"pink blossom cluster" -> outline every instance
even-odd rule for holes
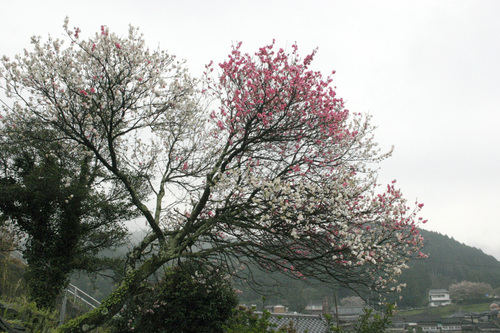
[[[241,43],[236,45],[226,61],[218,65],[221,71],[217,80],[212,80],[213,64],[209,64],[205,73],[205,88],[220,104],[219,110],[210,112],[210,120],[214,125],[212,135],[225,143],[221,157],[222,162],[216,177],[216,188],[212,189],[211,201],[206,207],[212,212],[232,212],[231,207],[250,207],[243,212],[233,212],[233,224],[216,225],[222,243],[229,239],[252,240],[258,248],[279,247],[273,255],[287,260],[277,266],[276,261],[264,260],[266,269],[276,269],[295,276],[328,274],[332,272],[346,275],[346,281],[356,276],[360,283],[373,283],[373,288],[380,290],[393,283],[411,257],[423,257],[419,250],[424,245],[418,229],[418,222],[426,223],[416,215],[424,205],[418,203],[411,209],[393,181],[385,190],[377,193],[376,172],[368,166],[387,157],[391,153],[381,154],[373,140],[369,116],[350,114],[332,87],[332,77],[323,78],[321,74],[308,69],[315,52],[302,59],[298,56],[298,48],[294,45],[290,54],[281,49],[275,51],[274,42],[252,55],[241,53]],[[325,257],[325,272],[311,268],[310,263],[319,257]],[[263,259],[258,252],[241,250],[243,254]],[[218,219],[217,213],[206,218]]]

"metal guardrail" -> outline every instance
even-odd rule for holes
[[[97,308],[101,303],[97,300],[79,288],[72,284],[69,284],[67,288],[64,291],[64,295],[61,307],[59,322],[61,325],[64,323],[66,315],[66,307],[68,298],[68,294],[71,294],[74,298],[74,300],[82,301],[85,304],[89,306],[93,309]]]
[[[24,258],[21,252],[16,250],[9,252],[10,257],[19,260],[23,265],[27,266],[28,265],[26,260]]]
[[[64,297],[62,306],[60,314],[60,322],[62,323],[64,320],[66,309],[66,304],[68,292],[76,299],[80,301],[94,309],[98,307],[101,303],[96,299],[73,284],[69,284],[67,288],[64,291]],[[20,251],[12,251],[9,256],[19,260],[21,263],[27,266],[28,264]]]
[[[96,308],[102,303],[97,300],[79,288],[72,284],[69,284],[65,291],[72,295],[79,300],[84,302],[86,304],[93,308]]]

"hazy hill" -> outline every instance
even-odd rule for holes
[[[429,255],[428,259],[410,262],[410,268],[404,271],[400,278],[400,282],[408,284],[402,293],[403,299],[397,302],[402,308],[423,306],[427,305],[428,290],[432,288],[448,288],[450,284],[466,280],[476,282],[487,282],[494,288],[500,288],[500,262],[480,250],[458,242],[447,236],[434,232],[423,230],[421,232],[426,241],[423,251]],[[320,300],[326,295],[332,303],[334,294],[339,299],[354,294],[347,290],[331,286],[319,285],[310,279],[297,281],[280,275],[270,276],[266,273],[253,271],[253,276],[262,283],[271,286],[264,291],[257,292],[241,281],[235,281],[236,287],[242,290],[241,299],[245,303],[262,305],[261,296],[266,296],[267,304],[280,303],[289,306],[291,310],[300,311],[312,300]],[[92,284],[85,276],[75,281],[82,288],[94,292],[99,299],[107,295],[113,287],[113,282],[97,278]],[[127,249],[124,247],[115,253],[119,257],[123,256]],[[134,237],[138,239],[142,235],[139,231]]]
[[[464,280],[489,283],[493,288],[500,288],[500,262],[490,255],[486,254],[479,249],[462,244],[447,236],[434,232],[423,230],[421,232],[425,239],[425,246],[422,251],[430,255],[428,259],[412,261],[399,279],[401,283],[407,284],[402,293],[403,299],[398,301],[399,295],[393,298],[401,308],[426,306],[428,302],[428,291],[432,288],[443,288],[447,289],[450,285]],[[297,312],[311,300],[319,300],[326,295],[332,303],[335,290],[338,300],[353,293],[339,288],[329,288],[323,285],[316,285],[310,280],[296,282],[289,279],[274,276],[275,281],[268,278],[267,282],[276,286],[270,290],[282,293],[281,297],[273,296],[271,292],[266,293],[270,302],[277,302],[284,303]],[[241,297],[247,302],[257,302],[259,296],[249,288],[242,286],[244,292]],[[261,273],[259,277],[266,276]]]
[[[445,235],[430,231],[422,230],[421,233],[424,236],[426,245],[422,251],[429,255],[428,259],[410,262],[410,268],[403,273],[401,280],[407,283],[407,287],[403,292],[403,299],[400,305],[411,306],[419,306],[427,303],[427,297],[428,289],[433,288],[448,288],[450,284],[456,283],[465,280],[476,282],[485,282],[490,284],[494,288],[500,287],[500,262],[490,255],[488,255],[479,249],[465,245]]]

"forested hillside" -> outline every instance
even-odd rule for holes
[[[415,268],[425,269],[431,277],[432,281],[432,287],[442,287],[454,282],[464,280],[486,282],[490,284],[494,287],[500,286],[500,262],[490,255],[486,254],[481,250],[458,242],[452,238],[438,233],[422,230],[421,232],[426,240],[426,244],[423,250],[429,253],[429,258],[424,262],[414,262]]]
[[[465,245],[445,235],[430,231],[422,230],[421,232],[426,241],[423,251],[429,255],[428,259],[410,262],[410,268],[402,273],[401,280],[408,284],[402,293],[404,299],[400,302],[401,306],[418,306],[426,304],[427,300],[427,293],[429,288],[447,288],[452,284],[465,280],[475,282],[485,282],[489,284],[494,288],[500,288],[500,262],[490,255],[488,255],[479,249]]]
[[[420,231],[426,240],[423,252],[428,254],[430,258],[410,262],[410,268],[403,272],[400,281],[407,284],[400,295],[404,298],[398,301],[400,308],[426,306],[428,297],[428,290],[432,288],[447,288],[452,284],[465,280],[476,282],[486,282],[496,289],[500,288],[500,262],[480,250],[458,242],[447,236],[434,232],[424,230]],[[336,287],[334,283],[328,285],[309,280],[295,280],[276,274],[271,275],[254,269],[252,273],[252,278],[261,285],[255,291],[244,281],[238,280],[234,281],[236,288],[242,291],[240,298],[242,303],[263,305],[262,296],[266,297],[265,304],[284,304],[294,311],[302,311],[308,303],[321,300],[325,295],[333,305],[335,293],[339,300],[347,296],[353,295],[352,291]],[[94,281],[97,292],[96,296],[100,299],[111,291],[113,284],[98,278]],[[85,290],[92,289],[92,282],[85,278],[81,278],[76,282]],[[249,271],[247,263],[241,262],[245,267],[244,271]],[[125,251],[121,251],[120,255],[124,255]],[[366,299],[371,296],[365,294]],[[374,295],[371,300],[375,300]]]
[[[434,232],[423,230],[421,232],[425,239],[425,246],[422,251],[428,254],[429,258],[410,262],[410,268],[403,272],[400,281],[407,284],[402,293],[393,298],[403,308],[426,306],[428,302],[428,291],[432,288],[447,288],[452,284],[465,280],[475,282],[486,282],[494,288],[500,288],[500,262],[490,255],[486,254],[480,250],[458,242],[451,237]],[[339,299],[352,294],[350,291],[330,285],[320,284],[310,280],[295,281],[276,276],[272,279],[264,273],[256,274],[260,281],[274,285],[266,294],[268,303],[278,302],[283,303],[296,311],[301,311],[308,302],[321,300],[325,295],[332,302],[335,293]],[[245,302],[259,302],[259,294],[247,287],[242,286],[244,293],[240,296]],[[272,292],[281,293],[281,296],[277,296]],[[398,301],[399,295],[404,297]],[[371,296],[365,295],[366,299]]]

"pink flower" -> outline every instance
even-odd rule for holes
[[[224,125],[220,119],[217,124],[217,126],[218,126],[220,130],[224,130],[225,126],[224,128]]]
[[[121,49],[121,45],[119,43],[115,43],[115,46],[119,49]]]

